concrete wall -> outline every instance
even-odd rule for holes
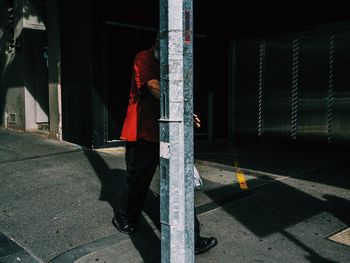
[[[22,28],[21,18],[20,14],[22,9],[22,1],[14,1],[14,20],[12,25],[8,21],[7,9],[2,0],[1,11],[2,17],[1,30],[2,36],[0,41],[1,51],[0,55],[1,67],[1,78],[0,82],[1,98],[0,112],[1,116],[1,126],[23,130],[25,129],[24,88],[24,77],[23,54],[14,52],[14,50],[9,48],[10,41],[21,34]],[[15,114],[15,123],[9,123],[8,119],[9,114]],[[14,28],[13,32],[10,28]]]
[[[62,119],[61,96],[61,86],[60,69],[61,65],[60,60],[60,42],[59,11],[58,4],[59,0],[48,1],[47,12],[47,23],[48,55],[49,60],[48,63],[48,71],[49,93],[49,101],[50,137],[54,139],[62,140]]]
[[[1,18],[3,22],[1,29],[2,36],[0,40],[0,63],[1,77],[0,86],[1,102],[0,106],[1,122],[1,126],[22,130],[33,130],[38,129],[38,118],[39,114],[44,115],[48,113],[48,95],[45,95],[48,89],[47,80],[47,71],[45,74],[45,62],[42,51],[46,43],[46,33],[43,27],[43,22],[37,21],[37,18],[43,17],[40,5],[35,5],[39,1],[18,0],[14,0],[14,17],[13,24],[8,23],[7,8],[1,0],[0,8]],[[15,116],[14,122],[9,121],[9,116]],[[14,44],[14,48],[9,48],[12,39]],[[34,28],[37,24],[41,27]]]

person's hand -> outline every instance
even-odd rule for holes
[[[198,115],[194,114],[193,115],[193,120],[196,128],[200,128],[201,126],[200,122],[201,122],[199,118],[198,119]]]

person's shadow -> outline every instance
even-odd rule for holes
[[[160,248],[161,243],[155,231],[160,231],[160,199],[158,195],[149,190],[149,192],[145,204],[144,211],[156,227],[156,230],[151,225],[142,214],[139,220],[136,233],[130,234],[129,236],[133,244],[138,251],[144,262],[160,262],[161,255]],[[101,156],[100,154],[92,150],[84,150],[84,152],[99,179],[101,183],[101,188],[99,200],[108,202],[114,211],[118,208],[122,194],[123,188],[126,182],[126,171],[119,169],[111,169],[106,162]]]
[[[160,199],[159,195],[155,193],[151,190],[149,190],[148,193],[143,211],[143,212],[147,214],[148,219],[152,221],[153,225],[148,221],[144,215],[141,215],[137,227],[136,233],[130,235],[130,239],[131,239],[135,247],[139,252],[145,262],[149,262],[156,263],[161,262],[161,244],[160,237],[156,236],[156,232],[160,234],[161,229],[160,218]]]

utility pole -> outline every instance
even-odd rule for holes
[[[161,207],[161,254],[162,262],[173,262],[194,263],[194,201],[193,178],[193,63],[192,0],[160,0],[160,42],[161,54],[160,58],[161,78],[161,99],[160,142],[160,181]]]

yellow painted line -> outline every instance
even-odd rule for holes
[[[238,169],[236,171],[236,175],[240,188],[240,189],[245,190],[249,189],[248,188],[248,187],[245,176],[243,172],[239,167],[239,163],[238,162],[234,162],[234,166]]]
[[[243,190],[247,190],[248,188],[248,186],[243,172],[240,171],[236,173],[237,178],[239,183],[240,188]]]

